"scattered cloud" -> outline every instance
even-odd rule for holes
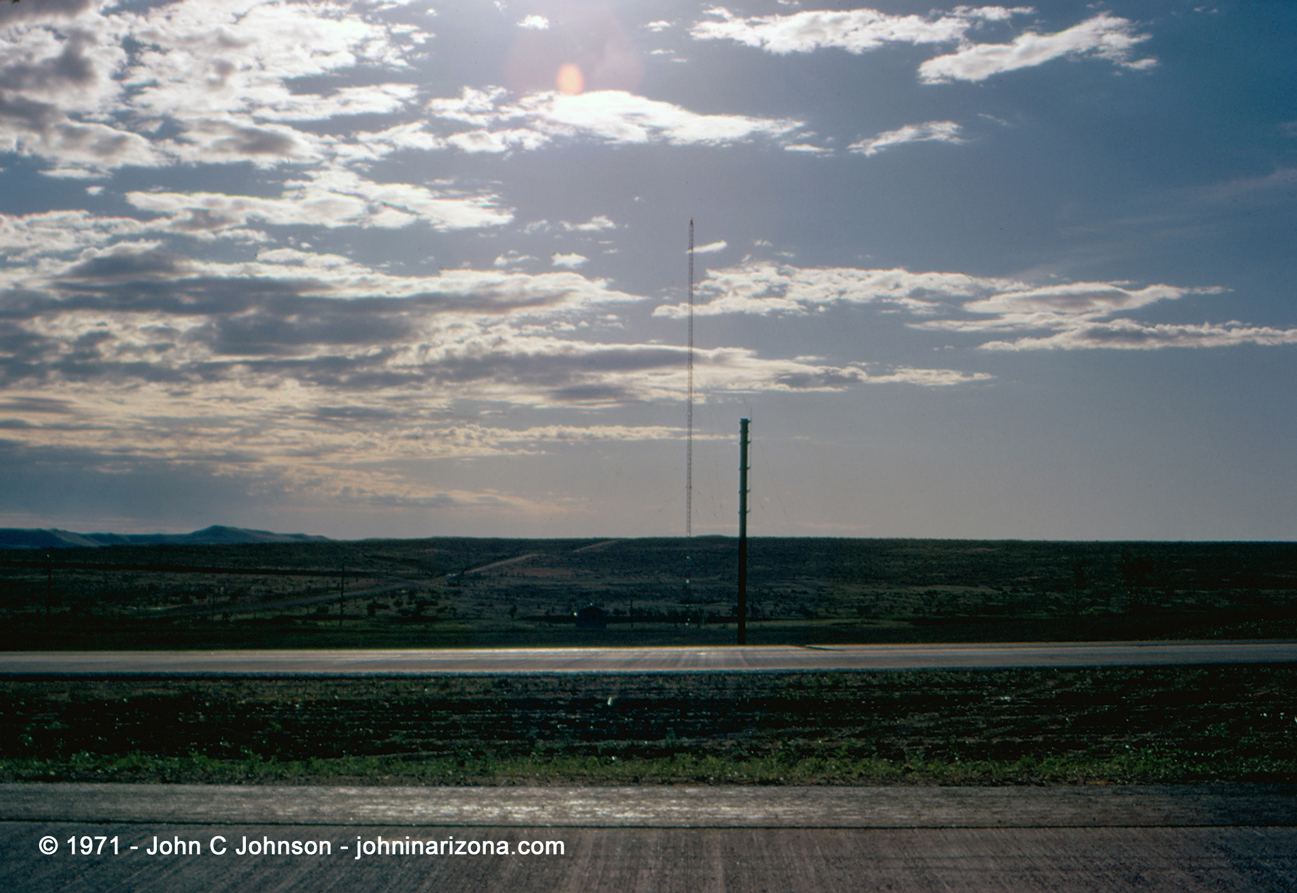
[[[74,18],[89,11],[98,4],[98,0],[41,0],[43,2],[25,5],[12,3],[0,8],[0,29],[17,23],[48,19],[63,20]]]
[[[98,217],[85,210],[63,210],[23,215],[0,215],[0,255],[10,261],[26,262],[43,255],[54,255],[78,252],[91,246],[104,245],[117,238],[137,236],[151,229],[146,223],[128,217]]]
[[[1163,302],[1224,293],[1221,287],[1185,287],[1157,284],[1138,287],[1126,282],[1056,282],[1044,285],[1010,278],[971,277],[963,274],[934,272],[915,273],[900,269],[808,268],[749,260],[737,266],[710,271],[694,290],[702,300],[693,307],[694,316],[704,317],[737,314],[765,316],[798,316],[835,304],[872,304],[918,317],[907,325],[916,329],[988,337],[980,346],[986,350],[1112,349],[1156,349],[1164,347],[1217,347],[1238,344],[1297,344],[1297,330],[1250,326],[1235,321],[1197,325],[1160,324],[1131,318],[1133,314]],[[653,316],[674,319],[684,318],[691,312],[687,304],[658,305]]]
[[[492,265],[497,268],[503,268],[520,265],[538,259],[532,256],[523,254],[515,250],[511,249],[496,257]]]
[[[914,273],[901,269],[801,268],[764,261],[748,261],[738,266],[709,271],[696,288],[696,293],[705,300],[695,306],[695,315],[716,316],[735,313],[757,315],[802,315],[819,306],[834,303],[877,303],[919,314],[933,313],[952,300],[966,299],[1013,287],[1013,280],[976,278],[956,273]],[[688,314],[688,305],[661,305],[654,310],[655,317],[680,318]]]
[[[1132,318],[1128,315],[1157,303],[1197,295],[1213,295],[1225,292],[1220,287],[1192,288],[1152,285],[1136,288],[1127,283],[1081,282],[1032,287],[1024,284],[1016,290],[994,294],[962,303],[963,314],[916,323],[917,328],[1002,336],[981,345],[986,350],[1121,349],[1153,350],[1168,347],[1220,347],[1241,344],[1275,345],[1297,343],[1297,330],[1250,326],[1234,321],[1196,325],[1162,324]]]
[[[501,226],[512,221],[512,212],[499,207],[498,197],[490,194],[464,196],[441,193],[422,186],[396,183],[379,184],[346,170],[325,170],[314,173],[307,179],[285,182],[281,197],[267,198],[210,193],[130,192],[125,197],[135,208],[167,216],[176,231],[217,231],[244,226],[254,221],[272,225],[307,225],[328,227],[357,226],[398,229],[422,221],[441,231]]]
[[[130,103],[141,114],[164,115],[191,122],[212,116],[245,115],[260,121],[312,119],[331,105],[335,114],[352,105],[390,107],[407,95],[405,85],[352,86],[332,96],[291,89],[294,80],[333,73],[367,63],[402,68],[402,44],[418,39],[340,7],[324,8],[297,3],[244,0],[215,4],[194,0],[185,1],[152,9],[137,18],[122,17],[123,24],[140,48],[125,68],[125,84],[134,89]]]
[[[896,146],[913,142],[933,141],[949,143],[962,143],[967,141],[960,137],[961,129],[958,124],[948,121],[932,121],[927,123],[907,125],[896,130],[883,132],[872,138],[855,143],[847,147],[850,152],[863,154],[867,157],[875,155],[884,150]]]
[[[1147,324],[1125,319],[1108,321],[1081,321],[1061,331],[1041,337],[1023,337],[1010,341],[991,341],[981,345],[983,349],[1005,351],[1100,349],[1151,350],[1174,347],[1185,348],[1227,347],[1247,344],[1268,346],[1297,344],[1297,329],[1248,326],[1236,321],[1219,324],[1207,323],[1196,325]]]
[[[555,253],[551,257],[551,262],[553,266],[574,269],[586,263],[588,258],[582,255],[574,253],[565,254]]]
[[[948,12],[934,12],[927,16],[891,14],[872,9],[802,11],[785,15],[739,17],[720,6],[707,11],[708,18],[694,24],[689,32],[694,39],[730,41],[778,55],[810,52],[824,48],[838,48],[857,55],[891,45],[957,45],[955,52],[924,61],[919,68],[920,79],[927,84],[982,80],[999,73],[1036,66],[1061,58],[1101,58],[1126,69],[1146,69],[1157,64],[1152,57],[1133,58],[1134,47],[1149,37],[1136,32],[1135,25],[1127,19],[1103,13],[1054,34],[1023,33],[1006,44],[975,42],[977,30],[1033,13],[1032,7],[960,6]]]
[[[700,246],[696,246],[693,250],[693,254],[701,254],[718,253],[728,247],[728,242],[721,240]]]
[[[1030,32],[1020,35],[1008,44],[977,44],[964,47],[954,53],[925,61],[919,68],[920,79],[926,83],[945,83],[959,80],[977,82],[1000,73],[1037,66],[1059,58],[1101,58],[1123,68],[1141,70],[1156,66],[1156,60],[1150,57],[1132,59],[1132,52],[1136,45],[1148,39],[1148,35],[1135,33],[1134,25],[1129,20],[1103,13],[1075,26],[1053,34],[1041,35]]]
[[[188,0],[137,10],[100,3],[43,2],[5,5],[0,31],[0,149],[41,159],[48,177],[94,177],[124,167],[250,162],[262,168],[317,160],[328,155],[332,139],[317,132],[295,128],[291,122],[320,122],[359,115],[397,113],[415,98],[417,86],[399,81],[341,86],[314,92],[299,88],[304,78],[335,74],[364,65],[400,71],[409,67],[404,57],[430,37],[409,25],[387,25],[342,7],[246,0],[215,4]]]
[[[875,372],[871,371],[865,364],[853,364],[843,368],[823,367],[810,367],[785,373],[778,382],[787,389],[805,391],[815,390],[828,391],[839,390],[855,384],[907,384],[925,387],[942,387],[988,381],[995,377],[987,373],[972,373],[946,369],[926,369],[898,366]]]
[[[867,375],[865,381],[872,384],[889,383],[902,383],[930,387],[947,387],[955,385],[993,380],[994,376],[987,373],[972,373],[963,371],[943,369],[927,369],[907,367],[896,367],[881,373]]]
[[[662,143],[673,145],[726,145],[760,139],[776,139],[790,134],[802,126],[802,122],[789,119],[770,119],[733,115],[700,115],[673,104],[618,90],[595,91],[572,95],[556,92],[532,93],[514,100],[504,88],[475,89],[466,87],[458,99],[433,99],[427,105],[434,119],[471,125],[477,129],[457,132],[445,138],[446,143],[466,152],[496,153],[533,150],[561,140],[592,139],[615,145]]]
[[[231,196],[131,193],[132,202],[159,215],[150,221],[91,217],[80,211],[4,218],[5,249],[31,265],[9,268],[0,339],[1,424],[23,455],[77,455],[78,474],[96,476],[135,470],[230,481],[328,504],[395,505],[427,509],[456,506],[530,511],[532,496],[442,486],[410,477],[410,463],[429,460],[536,454],[600,443],[679,439],[681,430],[658,426],[540,424],[511,427],[464,419],[465,406],[500,410],[593,409],[681,399],[687,385],[684,346],[606,338],[609,308],[647,300],[570,270],[531,275],[511,268],[532,258],[512,251],[500,255],[493,270],[444,270],[432,276],[396,276],[341,255],[271,243],[243,262],[200,259],[168,250],[163,228],[204,208],[214,220],[296,220],[300,208],[230,205]],[[831,393],[876,383],[939,387],[984,381],[984,373],[763,356],[748,347],[713,347],[694,351],[696,387],[713,398],[762,392]],[[557,254],[554,264],[576,266],[581,256]],[[64,240],[55,246],[37,247],[46,233]],[[593,217],[591,231],[604,231],[606,218]]]
[[[1194,325],[1149,322],[1128,316],[1157,303],[1198,295],[1219,295],[1226,290],[1219,287],[1186,288],[1159,284],[1137,288],[1128,283],[1081,282],[1032,287],[1024,283],[1014,290],[992,294],[961,303],[963,314],[916,323],[914,327],[977,334],[1015,335],[981,343],[982,349],[1002,351],[1104,349],[1151,350],[1169,347],[1223,347],[1241,344],[1272,345],[1297,343],[1297,330],[1252,326],[1235,321]]]
[[[723,7],[715,7],[706,12],[711,18],[695,24],[689,33],[697,40],[728,40],[776,54],[803,53],[826,47],[843,49],[857,55],[890,44],[937,44],[963,42],[968,31],[980,23],[1008,21],[1013,15],[1030,13],[1030,8],[981,7],[977,8],[962,6],[949,13],[935,13],[930,16],[890,14],[871,9],[839,11],[804,11],[786,15],[773,15],[739,18]]]
[[[549,29],[550,25],[549,21],[544,15],[533,14],[527,16],[518,22],[518,26],[524,29],[530,30],[541,31]]]
[[[1127,283],[1079,282],[1046,285],[1042,287],[1023,287],[1019,290],[997,294],[963,303],[965,311],[1015,327],[1035,324],[1043,318],[1103,315],[1134,310],[1159,301],[1179,299],[1187,294],[1220,293],[1220,289],[1190,289],[1161,285],[1151,285],[1136,290]]]
[[[578,224],[574,224],[566,222],[562,222],[562,226],[566,231],[588,233],[605,232],[616,228],[616,224],[609,218],[603,215],[599,215],[591,218],[588,222]]]

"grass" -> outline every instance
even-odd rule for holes
[[[1132,755],[1023,757],[1015,761],[993,760],[968,761],[913,758],[907,760],[828,758],[783,759],[776,757],[746,759],[679,754],[659,759],[578,757],[574,756],[413,760],[376,757],[351,757],[280,762],[253,757],[236,760],[218,760],[203,756],[167,757],[137,753],[120,756],[78,754],[66,759],[9,759],[0,761],[0,778],[7,782],[104,782],[218,784],[509,785],[564,784],[592,785],[647,784],[886,785],[1173,784],[1201,782],[1291,783],[1297,776],[1297,758],[1215,756],[1170,752]]]
[[[49,557],[68,565],[91,563],[153,568],[101,570],[41,566],[42,554],[5,552],[4,560],[35,560],[37,566],[0,565],[0,650],[67,649],[490,647],[643,644],[711,645],[734,642],[736,542],[722,537],[696,537],[689,546],[694,576],[688,592],[682,587],[685,545],[680,539],[584,540],[455,539],[188,547],[166,546],[63,550]],[[798,644],[1165,638],[1276,638],[1297,636],[1297,545],[1286,543],[1089,543],[755,538],[750,542],[748,571],[749,643]],[[572,611],[591,602],[609,610],[610,628],[600,633],[573,629]],[[156,568],[174,566],[259,569],[253,574],[180,573]],[[339,572],[345,567],[346,618],[339,623]],[[327,576],[275,576],[274,570],[319,572]]]
[[[1246,782],[1297,782],[1297,667],[1244,666],[1224,667],[751,675],[507,677],[338,680],[29,680],[0,682],[0,781],[151,781],[231,783],[593,784],[712,783],[767,784],[994,784]]]

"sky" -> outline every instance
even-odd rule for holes
[[[737,533],[739,418],[752,419],[750,535],[1131,540],[1294,540],[1297,525],[1297,3],[1145,0],[1005,6],[648,0],[589,2],[24,0],[0,6],[0,526],[173,533],[219,524],[347,538],[448,536],[569,537],[679,536],[685,533],[690,220],[694,228],[693,535]]]

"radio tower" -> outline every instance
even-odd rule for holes
[[[687,430],[686,453],[686,522],[685,527],[686,541],[685,584],[685,595],[690,596],[691,574],[692,498],[692,445],[694,394],[693,374],[694,352],[694,296],[693,292],[694,272],[694,225],[691,217],[689,224],[688,255],[688,301],[689,305],[687,365]]]

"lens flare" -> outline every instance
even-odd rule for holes
[[[558,90],[569,95],[578,95],[584,91],[584,77],[580,67],[571,63],[561,65],[556,78],[556,85]]]

